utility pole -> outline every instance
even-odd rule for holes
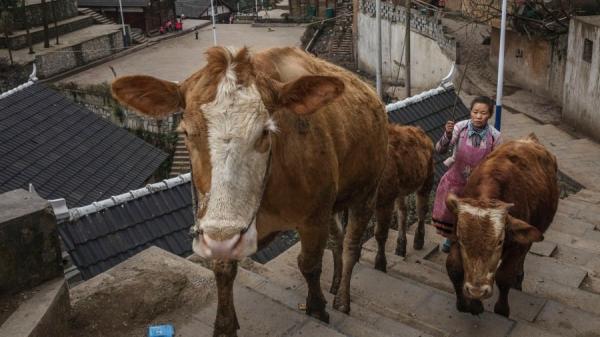
[[[381,0],[376,0],[376,17],[377,33],[376,37],[377,47],[377,51],[376,74],[376,90],[379,97],[383,99],[382,92],[382,49],[381,26]]]
[[[215,18],[215,14],[213,0],[211,0],[211,6],[212,18],[212,22],[213,36],[214,44],[216,47],[217,43],[216,29]]]
[[[501,26],[499,47],[498,66],[497,84],[496,107],[495,128],[500,130],[501,126],[502,103],[503,89],[504,66],[505,46],[506,17],[507,15],[507,0],[502,0],[502,7]]]
[[[123,37],[124,46],[127,47],[128,47],[128,43],[126,30],[125,28],[123,11],[122,6],[122,2],[123,1],[119,0],[119,5],[121,21]],[[160,5],[159,7],[159,13],[160,11]]]
[[[405,0],[406,10],[405,43],[404,41],[405,47],[405,75],[406,73],[405,79],[406,97],[411,97],[411,60],[410,56],[411,50],[410,34],[411,30],[411,23],[410,25],[411,17],[411,0]]]

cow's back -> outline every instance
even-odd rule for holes
[[[423,185],[433,172],[433,157],[434,147],[431,140],[422,129],[412,126],[391,125],[391,123],[388,127],[388,160],[386,164],[386,172],[382,185],[398,185],[398,187],[411,192],[416,190]],[[392,179],[397,181],[391,182]]]
[[[559,197],[558,176],[558,169],[556,159],[533,135],[525,139],[507,142],[491,153],[472,173],[463,194],[468,197],[482,197],[498,199],[516,205],[510,210],[510,214],[529,223],[544,232],[551,223],[556,212]]]

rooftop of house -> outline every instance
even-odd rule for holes
[[[447,83],[438,87],[410,97],[401,101],[387,105],[388,118],[391,123],[397,123],[405,125],[413,125],[421,127],[429,136],[435,144],[442,136],[445,123],[451,119],[458,121],[469,117],[469,110],[457,95],[451,83]],[[435,154],[434,158],[435,162],[435,172],[436,182],[442,176],[446,169],[443,161],[446,157]]]
[[[98,116],[91,111],[75,103],[56,91],[32,80],[0,96],[0,193],[20,188],[28,189],[31,183],[39,195],[46,199],[65,199],[69,207],[79,206],[142,186],[152,175],[167,157],[166,153],[154,147],[127,131]]]
[[[583,22],[588,24],[600,27],[600,15],[593,15],[591,16],[576,16],[575,19]]]

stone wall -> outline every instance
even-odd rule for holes
[[[456,59],[456,41],[444,33],[443,27],[436,17],[420,13],[415,10],[411,10],[411,55],[412,87],[427,89],[438,86],[441,79],[447,75]],[[406,11],[403,6],[396,6],[392,3],[382,2],[382,74],[384,82],[396,83],[400,79],[405,79],[404,41],[405,33]],[[375,1],[369,0],[361,0],[359,6],[357,25],[357,58],[359,68],[371,74],[375,74],[376,69],[377,43],[376,38]]]
[[[548,97],[558,103],[562,101],[564,78],[567,54],[567,36],[563,35],[551,40],[535,37],[530,38],[513,30],[507,30],[506,34],[505,49],[505,78],[525,89],[537,94]],[[493,66],[497,68],[498,60],[499,32],[498,27],[492,27],[491,34],[490,59]]]
[[[565,121],[594,139],[600,141],[600,101],[600,15],[590,17],[577,17],[571,20],[568,41],[569,46],[564,84],[563,107],[562,116]],[[588,56],[584,51],[588,44]]]
[[[80,18],[66,22],[64,22],[57,27],[60,36],[75,31],[92,26],[94,22],[93,18],[86,16],[81,16]],[[16,49],[26,48],[28,46],[27,41],[27,35],[25,33],[9,37],[11,48]],[[45,41],[44,40],[43,28],[38,27],[30,31],[30,36],[33,44]],[[49,31],[49,38],[51,42],[55,39],[55,29],[54,24],[48,25]],[[0,47],[6,47],[5,37],[0,38]]]
[[[56,222],[47,202],[36,195],[21,189],[0,194],[0,293],[15,293],[22,290],[31,288],[57,277],[62,277],[63,273],[62,263]]]
[[[56,6],[55,8],[58,22],[78,15],[77,4],[77,0],[54,0],[52,3]],[[43,26],[42,3],[38,3],[36,4],[28,5],[26,13],[29,27]],[[21,30],[25,28],[23,17],[23,12],[21,8],[18,8],[14,11],[15,15],[15,30]],[[53,26],[54,19],[52,15],[51,0],[48,0],[46,4],[47,8],[47,18],[49,26]]]
[[[142,129],[153,133],[168,134],[173,132],[178,125],[180,118],[180,114],[174,114],[164,119],[160,120],[144,117],[119,105],[116,101],[109,96],[109,92],[103,93],[95,93],[89,92],[84,89],[78,89],[60,88],[61,92],[79,104],[85,107],[103,118],[109,120],[114,124],[124,128],[133,129]]]
[[[121,31],[117,29],[113,32],[105,35],[93,38],[84,42],[40,55],[36,55],[35,60],[39,78],[46,78],[72,69],[121,51],[124,49],[123,36]]]

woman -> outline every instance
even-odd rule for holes
[[[495,148],[502,143],[501,133],[487,122],[493,115],[494,102],[488,97],[481,96],[475,98],[471,104],[470,119],[458,122],[448,121],[445,126],[445,132],[436,145],[436,151],[441,154],[447,153],[450,146],[454,147],[453,154],[444,162],[449,168],[440,181],[437,188],[432,214],[432,221],[439,234],[448,237],[452,232],[456,221],[455,216],[446,206],[446,197],[450,192],[460,196],[466,184],[468,177],[474,168]],[[447,238],[442,248],[443,252],[448,252],[450,248],[450,242]]]

